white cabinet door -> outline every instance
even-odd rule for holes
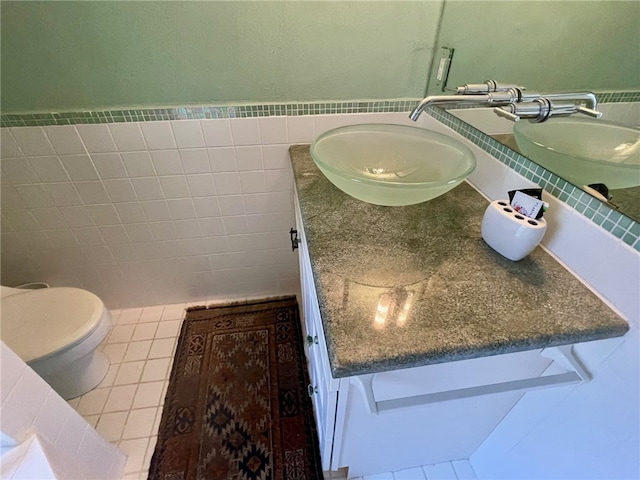
[[[300,263],[301,293],[300,311],[305,335],[307,339],[306,351],[310,378],[309,393],[313,403],[320,446],[323,470],[327,471],[331,469],[334,441],[336,415],[340,382],[331,377],[325,338],[320,315],[309,255],[305,241],[304,232],[299,204],[295,195],[295,207],[296,225],[299,241],[298,246]]]

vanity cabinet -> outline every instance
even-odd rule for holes
[[[482,243],[479,226],[487,202],[465,182],[440,198],[422,204],[398,208],[381,207],[353,200],[327,182],[310,158],[308,146],[294,146],[290,149],[294,174],[295,209],[301,284],[300,311],[308,344],[306,350],[310,380],[309,391],[313,404],[324,471],[347,467],[352,477],[468,458],[528,390],[587,382],[591,378],[574,354],[573,344],[622,336],[629,325],[545,252],[537,248],[524,262],[509,262]]]
[[[540,377],[552,363],[552,359],[542,355],[543,349],[375,373],[336,378],[332,374],[315,284],[298,201],[296,196],[295,207],[301,286],[300,312],[305,336],[310,383],[308,391],[313,403],[323,467],[325,471],[348,467],[351,476],[403,469],[408,467],[467,458],[491,432],[530,386],[526,381]],[[565,380],[579,382],[580,378],[576,376]]]

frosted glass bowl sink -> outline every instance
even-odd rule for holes
[[[628,188],[640,185],[640,129],[633,128],[604,121],[569,117],[551,119],[543,123],[517,122],[514,127],[515,140],[522,153],[530,159],[561,177],[580,187],[594,183],[603,183],[610,189]]]
[[[476,164],[475,156],[466,146],[454,139],[426,129],[408,126],[387,124],[363,124],[340,127],[326,132],[318,137],[311,145],[311,155],[319,169],[335,186],[354,198],[377,205],[394,206],[410,205],[427,201],[443,194],[455,187],[474,171]]]

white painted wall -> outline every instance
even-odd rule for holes
[[[65,478],[74,478],[74,473],[81,472],[83,478],[112,480],[122,478],[126,456],[100,436],[81,416],[8,347],[0,341],[0,412],[3,449],[3,454],[7,454],[12,446],[27,441],[35,434],[50,460],[53,471]]]

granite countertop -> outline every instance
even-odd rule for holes
[[[305,144],[290,147],[293,169],[332,372],[335,378],[581,342],[625,335],[628,324],[540,247],[522,261],[512,262],[492,250],[481,238],[480,227],[487,200],[465,182],[444,195],[425,203],[402,207],[385,207],[364,203],[345,194],[331,184],[316,167]]]

